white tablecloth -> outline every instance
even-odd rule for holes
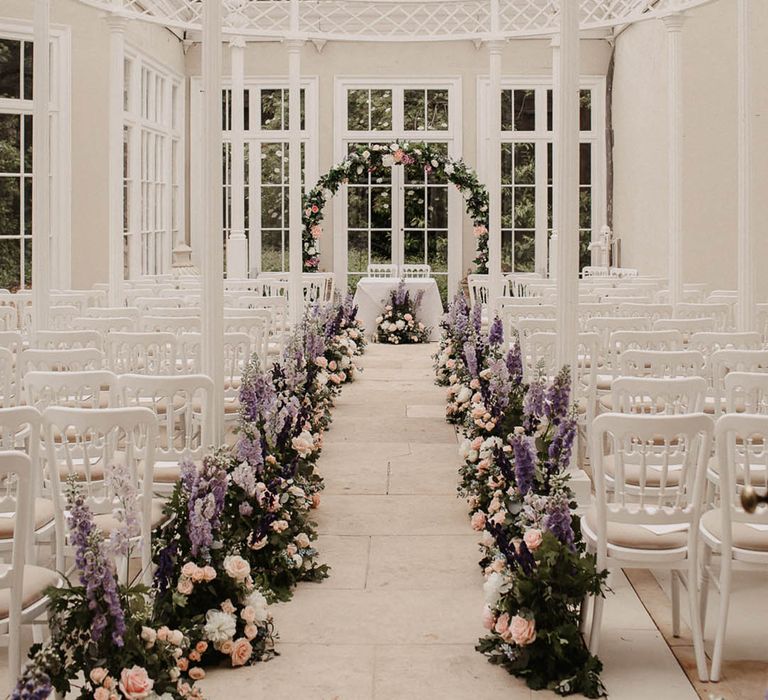
[[[363,324],[368,337],[374,336],[376,332],[376,318],[381,315],[390,291],[396,289],[400,281],[398,278],[378,278],[364,277],[358,283],[354,299],[355,303],[358,307],[358,317]],[[436,281],[432,278],[414,278],[404,280],[412,300],[422,289],[424,293],[416,315],[417,319],[432,329],[431,340],[438,340],[440,331],[439,324],[443,314],[443,307]]]

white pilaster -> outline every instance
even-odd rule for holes
[[[202,67],[203,119],[201,171],[202,189],[202,254],[201,261],[203,290],[202,301],[202,364],[204,373],[211,377],[214,386],[209,423],[209,434],[215,445],[223,441],[224,393],[223,320],[222,176],[222,141],[221,36],[221,0],[205,0],[203,8]]]
[[[50,135],[49,122],[50,64],[49,56],[50,30],[49,0],[35,0],[33,11],[34,24],[33,93],[33,157],[32,266],[33,270],[32,281],[33,304],[32,309],[32,335],[48,327],[48,308],[50,304],[50,209],[51,196],[50,189]]]
[[[487,133],[487,184],[489,196],[489,236],[488,241],[489,251],[488,262],[489,284],[489,314],[495,313],[498,306],[498,298],[502,295],[503,283],[501,257],[502,236],[501,231],[502,210],[501,203],[501,142],[500,138],[501,122],[501,82],[503,41],[498,38],[499,30],[499,0],[491,0],[491,37],[488,42],[489,56],[489,102]]]
[[[682,28],[685,16],[679,13],[667,16],[663,20],[667,30],[668,71],[668,201],[669,281],[670,301],[674,307],[683,300],[683,281],[682,260],[683,240],[682,217],[682,160],[683,156],[682,129]]]
[[[752,132],[750,54],[749,48],[750,34],[750,0],[738,0],[737,13],[738,48],[737,56],[738,74],[738,186],[738,246],[737,250],[738,268],[738,294],[737,325],[739,331],[753,331],[755,323],[755,282],[756,278],[755,261],[751,227],[752,149]]]
[[[123,189],[124,170],[123,153],[124,107],[123,102],[125,29],[127,21],[124,17],[111,13],[107,18],[109,29],[110,62],[109,67],[109,127],[108,152],[109,174],[108,190],[109,218],[108,222],[109,286],[109,302],[111,306],[119,306],[123,304],[124,253],[124,234],[123,230],[124,212]]]
[[[558,219],[557,215],[558,205],[556,194],[557,190],[557,184],[555,176],[555,161],[557,150],[557,146],[554,138],[551,153],[553,161],[551,165],[553,175],[552,220],[552,233],[548,243],[548,266],[546,271],[549,278],[554,279],[557,275],[556,263],[557,249],[557,237]],[[560,81],[560,35],[555,35],[551,40],[550,44],[552,51],[552,126],[553,134],[557,133],[558,117],[556,107],[556,94],[559,89]]]
[[[231,148],[230,154],[231,170],[230,176],[231,200],[231,230],[227,245],[227,278],[241,279],[248,277],[248,243],[245,233],[245,168],[244,147],[245,143],[244,98],[245,81],[244,76],[244,60],[245,42],[242,37],[236,37],[229,43],[230,49],[232,86],[230,138]]]
[[[556,203],[558,236],[556,260],[557,300],[557,365],[568,365],[574,368],[576,363],[576,349],[578,305],[579,243],[579,90],[580,86],[579,5],[571,0],[560,0],[560,48],[557,57],[558,68],[556,74],[557,82],[553,90],[555,116],[554,121],[554,199]]]
[[[301,70],[301,52],[304,42],[298,37],[299,23],[299,8],[297,0],[291,0],[291,18],[292,36],[286,43],[289,61],[289,227],[289,288],[291,319],[295,325],[302,319],[304,305],[302,286],[303,260],[302,227],[301,147],[300,92]]]

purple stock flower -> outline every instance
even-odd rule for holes
[[[254,435],[250,435],[242,434],[237,444],[237,454],[239,459],[248,463],[251,467],[258,468],[263,467],[263,455],[261,445],[261,436],[257,429]]]
[[[472,309],[472,313],[471,318],[474,329],[477,334],[480,334],[482,329],[482,306],[480,303],[476,303]]]
[[[493,415],[497,417],[504,413],[509,404],[512,387],[510,383],[510,376],[504,360],[497,360],[489,365],[490,375],[487,386],[487,395],[486,405],[490,408]]]
[[[80,580],[85,589],[85,594],[89,609],[93,615],[91,623],[91,636],[95,642],[100,640],[111,619],[113,628],[112,633],[112,642],[121,648],[126,627],[124,612],[120,601],[114,567],[114,561],[108,551],[103,535],[93,522],[93,516],[85,501],[82,492],[75,483],[70,483],[68,498],[70,540],[75,550],[75,564],[79,571]]]
[[[539,380],[534,380],[528,387],[523,403],[523,411],[524,415],[523,422],[523,427],[529,432],[534,429],[539,420],[543,414],[545,397],[543,383]]]
[[[500,318],[496,316],[489,330],[488,342],[490,346],[497,346],[502,344],[504,336],[503,324]]]
[[[572,418],[567,418],[559,423],[553,439],[548,449],[548,471],[551,473],[557,473],[567,468],[570,462],[573,445],[576,434],[577,426],[576,420]]]
[[[549,512],[545,519],[544,524],[545,528],[550,532],[562,543],[567,546],[572,550],[574,549],[574,534],[572,524],[572,516],[569,503],[565,497],[561,496],[553,496],[548,507]]]
[[[464,343],[463,350],[465,364],[469,373],[473,377],[477,377],[478,373],[478,365],[476,349],[475,345],[471,342]]]
[[[515,479],[518,488],[523,496],[530,491],[533,487],[536,474],[536,469],[537,455],[534,438],[520,433],[516,433],[509,439],[513,449],[515,464]]]
[[[546,390],[544,412],[548,419],[554,424],[559,423],[567,414],[569,408],[570,394],[571,389],[570,382],[570,371],[568,366],[564,366]]]
[[[522,384],[523,372],[522,360],[519,342],[515,341],[511,345],[506,357],[506,365],[512,382],[517,385]]]
[[[223,508],[227,485],[227,474],[226,467],[216,455],[205,457],[200,469],[190,462],[181,463],[181,479],[188,497],[187,507],[188,511],[187,534],[191,544],[191,553],[193,557],[201,556],[207,560],[210,558],[210,548],[214,541],[214,534],[220,525],[220,518]]]

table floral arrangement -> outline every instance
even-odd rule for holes
[[[382,315],[376,318],[378,342],[393,344],[415,344],[429,342],[431,334],[431,328],[426,327],[423,323],[418,321],[417,312],[422,300],[424,290],[420,290],[413,299],[403,280],[400,281],[396,289],[391,290],[388,297],[384,302],[384,310]]]
[[[463,435],[459,492],[468,502],[471,526],[480,534],[481,566],[486,578],[483,623],[489,633],[476,646],[490,661],[523,678],[532,689],[547,688],[563,695],[579,693],[591,698],[606,695],[600,676],[603,664],[589,652],[579,629],[581,607],[588,596],[604,595],[606,572],[597,572],[595,557],[585,551],[567,471],[576,435],[576,420],[570,400],[570,377],[566,367],[550,382],[541,377],[524,384],[519,343],[515,342],[503,353],[503,326],[497,318],[485,336],[477,308],[471,313],[463,295],[457,296],[443,322],[443,335],[435,360],[437,382],[447,387],[447,418]]]
[[[316,469],[324,432],[331,423],[331,408],[342,387],[357,375],[356,360],[366,345],[351,296],[333,305],[312,307],[295,330],[280,361],[263,370],[254,358],[244,374],[240,395],[239,437],[235,446],[216,449],[199,464],[181,463],[181,478],[165,508],[167,522],[153,533],[153,587],[118,584],[114,560],[128,560],[139,529],[135,511],[138,491],[130,476],[117,466],[107,471],[121,494],[114,513],[121,526],[106,538],[96,527],[76,483],[69,484],[69,525],[81,582],[49,590],[51,641],[32,647],[29,662],[12,695],[15,700],[44,700],[54,690],[90,700],[202,700],[198,682],[211,664],[238,667],[275,656],[275,629],[268,604],[290,598],[298,581],[318,581],[327,576],[328,567],[319,563],[311,511],[319,506],[323,482]]]

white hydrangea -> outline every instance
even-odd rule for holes
[[[234,615],[215,609],[211,609],[206,614],[206,623],[204,627],[204,634],[206,639],[214,643],[221,643],[232,639],[236,633],[237,627],[236,619]]]

